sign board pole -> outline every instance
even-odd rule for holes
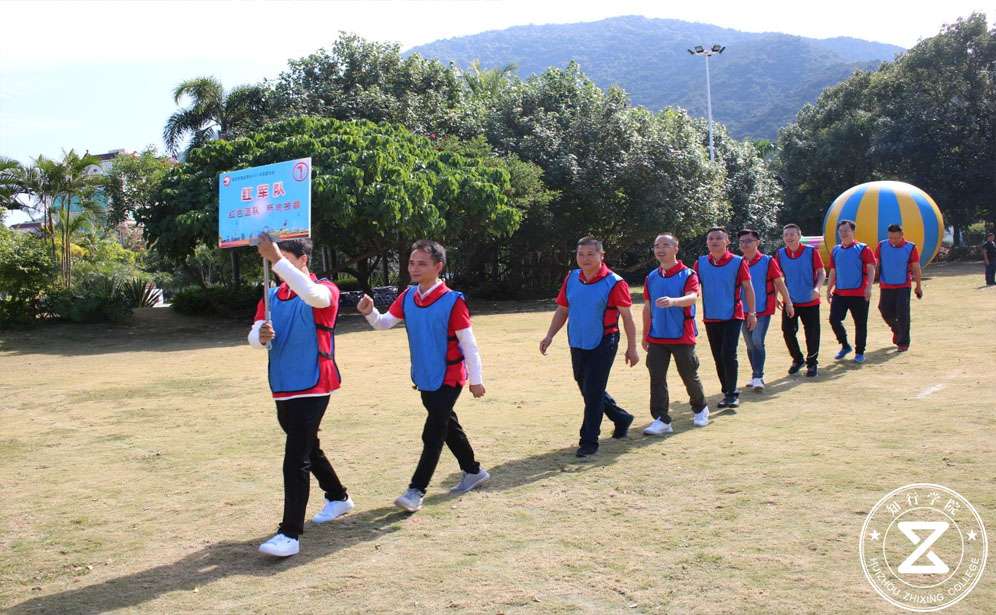
[[[271,322],[270,303],[270,293],[269,293],[271,284],[270,279],[270,266],[269,261],[265,258],[263,258],[263,285],[264,313],[266,322]],[[267,349],[271,350],[271,342],[267,342]]]

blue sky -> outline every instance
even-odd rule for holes
[[[518,25],[588,21],[629,14],[703,22],[748,31],[774,31],[813,37],[853,36],[908,47],[936,33],[943,24],[987,7],[973,0],[953,0],[910,9],[910,2],[837,0],[831,3],[714,1],[707,3],[682,3],[639,0],[548,2],[509,0],[389,1],[318,1],[268,0],[103,2],[39,0],[28,2],[6,0],[0,6],[4,24],[18,24],[0,36],[0,154],[26,162],[40,154],[54,158],[70,148],[98,153],[118,148],[138,150],[150,145],[162,149],[161,132],[166,118],[177,108],[170,97],[174,85],[186,78],[213,74],[228,87],[276,76],[290,58],[301,57],[331,43],[341,29],[373,39],[398,41],[405,48],[439,39]]]

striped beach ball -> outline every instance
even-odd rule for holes
[[[829,249],[838,244],[837,225],[841,220],[852,220],[857,224],[856,235],[857,241],[868,244],[873,250],[879,242],[888,239],[887,227],[892,224],[901,224],[906,240],[915,244],[919,250],[921,266],[925,266],[937,255],[944,233],[944,225],[942,215],[936,203],[927,193],[913,185],[896,181],[876,181],[866,183],[850,188],[835,199],[826,212],[823,226],[824,240],[821,252],[825,262],[829,263]]]

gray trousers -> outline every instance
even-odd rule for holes
[[[645,361],[650,374],[650,411],[654,419],[660,418],[664,423],[670,423],[669,408],[669,394],[666,378],[672,356],[689,398],[691,408],[695,414],[707,406],[702,384],[698,375],[699,362],[694,345],[650,344]]]

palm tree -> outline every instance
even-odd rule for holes
[[[102,181],[99,177],[89,172],[90,167],[99,165],[100,160],[89,154],[80,155],[71,149],[60,162],[40,156],[35,159],[33,166],[12,168],[12,181],[18,191],[29,194],[35,202],[35,207],[44,211],[43,229],[50,241],[50,247],[53,259],[60,258],[63,284],[68,288],[72,282],[72,235],[82,223],[71,224],[73,217],[85,211],[93,211],[95,207],[92,197]],[[73,205],[80,207],[80,212],[72,212]]]
[[[183,139],[189,136],[188,151],[212,140],[230,138],[234,130],[261,121],[266,109],[266,88],[259,86],[240,85],[226,93],[221,83],[213,77],[200,77],[184,81],[175,87],[173,94],[175,104],[180,105],[182,97],[190,97],[190,106],[181,108],[169,117],[163,132],[163,138],[168,152],[175,156]]]
[[[474,97],[485,100],[493,100],[501,93],[508,83],[515,79],[518,67],[514,64],[508,64],[501,68],[482,69],[480,61],[476,59],[470,63],[468,71],[463,73],[465,83]]]
[[[3,157],[0,157],[0,215],[6,209],[20,209],[20,204],[15,201],[15,196],[23,192],[19,182],[19,177],[24,168],[15,160]]]

